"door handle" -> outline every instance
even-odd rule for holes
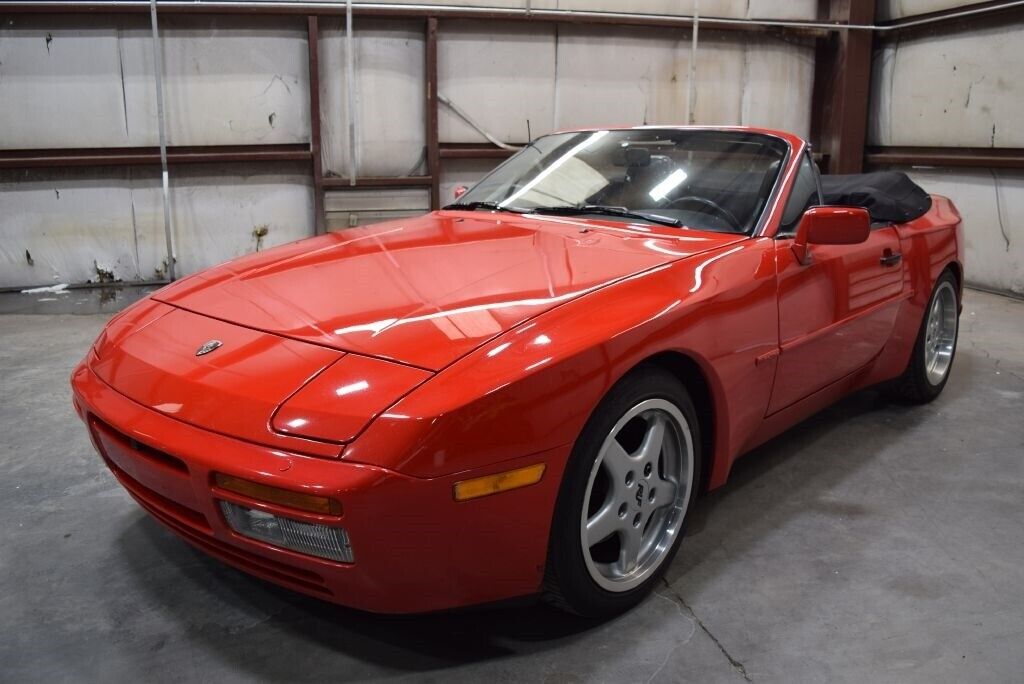
[[[893,252],[887,248],[880,259],[880,264],[883,266],[892,266],[898,264],[902,259],[902,254],[898,252]]]

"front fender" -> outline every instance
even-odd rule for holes
[[[774,255],[770,238],[746,241],[648,271],[558,307],[488,343],[429,380],[383,414],[344,453],[343,459],[375,464],[418,477],[433,477],[466,471],[573,443],[595,407],[615,382],[642,361],[665,352],[685,354],[698,363],[713,393],[716,438],[711,485],[721,484],[736,449],[763,418],[774,373],[774,361],[755,363],[778,347]]]

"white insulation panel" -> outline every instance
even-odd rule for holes
[[[474,22],[452,22],[452,28],[442,28],[439,44],[439,91],[483,130],[505,142],[516,143],[554,130],[601,125],[678,124],[686,122],[691,50],[689,32],[632,27],[562,25],[556,28],[522,26],[512,23],[479,25]],[[765,126],[807,135],[810,127],[810,99],[815,53],[811,44],[785,42],[774,38],[746,36],[743,40],[720,32],[702,31],[697,55],[694,108],[696,123]],[[486,137],[450,108],[442,105],[439,122],[441,140],[448,142],[484,142]]]
[[[464,2],[457,0],[431,0],[425,3],[418,0],[380,0],[388,4],[426,4],[465,7],[524,8],[528,5],[533,9],[550,9],[645,14],[692,15],[698,10],[700,15],[735,18],[779,18],[812,20],[816,17],[817,0],[788,0],[784,3],[777,0],[696,0],[618,0],[532,0],[528,3],[524,0],[488,0],[484,2]]]
[[[689,32],[628,27],[461,21],[442,21],[439,39],[439,89],[486,130],[507,141],[518,142],[559,129],[605,124],[678,123],[686,121],[690,52]],[[154,76],[148,18],[144,15],[13,16],[0,31],[0,148],[156,146],[157,142]],[[169,145],[304,143],[310,134],[306,27],[301,17],[165,16],[161,24]],[[154,168],[17,172],[3,176],[0,218],[0,286],[96,281],[102,271],[122,280],[154,279],[163,275],[164,243],[158,176]],[[282,167],[257,166],[261,173],[243,178],[243,167],[172,167],[172,213],[181,275],[259,248],[312,234],[312,199],[308,166],[296,164]],[[424,172],[424,38],[422,21],[358,18],[355,26],[353,104],[357,143],[354,153],[358,177],[408,175]],[[766,125],[808,133],[813,47],[772,38],[701,31],[694,106],[697,123]],[[349,120],[346,37],[342,17],[322,19],[320,45],[322,130],[325,173],[348,176]],[[381,207],[348,206],[357,196],[333,192],[329,197],[331,226],[426,209],[423,199],[380,194]],[[456,186],[476,182],[494,163],[446,161],[443,169],[442,199],[449,202]],[[442,104],[439,123],[442,142],[479,142],[486,138]],[[705,14],[750,16],[774,4],[707,0],[700,6]],[[629,4],[632,12],[692,12],[678,3],[650,1]],[[620,5],[565,0],[546,5],[563,9],[622,10]],[[792,3],[793,13],[809,12],[810,3]]]
[[[897,19],[962,7],[972,4],[977,4],[978,0],[876,0],[876,19],[881,21]]]
[[[1024,147],[1024,128],[1020,124],[1024,109],[1024,51],[1020,48],[1024,22],[1019,22],[958,33],[945,34],[888,42],[875,54],[869,139],[872,144],[916,146]]]
[[[0,287],[50,285],[60,283],[96,282],[106,275],[125,281],[161,279],[165,274],[165,240],[159,174],[151,169],[77,169],[3,173],[0,177],[0,196],[4,200],[0,217]],[[252,175],[237,165],[216,165],[176,171],[171,177],[171,210],[178,256],[178,274],[184,275],[249,252],[309,236],[313,234],[312,185],[305,168],[288,163],[275,172]]]
[[[499,140],[510,142],[528,141],[528,128],[533,137],[552,132],[555,125],[556,29],[551,25],[459,21],[442,23],[439,29],[438,46],[438,92]],[[486,138],[442,103],[439,110],[439,139],[445,142],[483,142]]]
[[[942,195],[951,198],[963,217],[965,241],[965,274],[967,282],[998,290],[1024,295],[1024,172],[1003,170],[951,170],[915,168],[904,170],[929,193]]]
[[[6,18],[0,31],[0,148],[32,148],[154,146],[158,141],[151,34],[146,15],[96,16],[50,14]],[[252,17],[167,16],[161,20],[168,145],[210,145],[306,142],[309,138],[307,36],[304,24],[298,18]]]
[[[353,23],[355,30],[353,44],[355,82],[354,115],[358,132],[355,156],[357,176],[398,176],[423,174],[425,166],[425,41],[422,21],[405,21],[361,19]],[[322,130],[323,153],[325,173],[349,177],[349,118],[345,31],[343,18],[326,18],[321,20],[320,50]]]
[[[423,215],[429,211],[429,190],[425,188],[396,188],[392,189],[358,190],[342,190],[327,192],[325,199],[325,208],[328,230],[333,231],[357,226],[368,225],[405,217]]]

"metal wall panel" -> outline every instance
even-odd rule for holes
[[[532,3],[537,7],[547,7],[560,9],[665,14],[692,15],[695,10],[695,3],[700,16],[738,18],[761,18],[813,20],[816,16],[817,0],[789,0],[782,2],[775,0],[699,0],[699,4],[691,0],[630,0],[626,2],[619,0],[551,0]]]
[[[977,3],[979,0],[876,0],[876,18],[881,21],[897,19],[927,13],[955,8]]]
[[[74,169],[0,173],[0,191],[4,208],[0,218],[0,287],[48,285],[113,279],[122,280],[153,280],[165,277],[165,255],[161,198],[158,171],[144,168],[108,169]],[[187,274],[242,254],[312,235],[312,186],[305,165],[283,164],[274,173],[251,174],[239,165],[219,165],[180,169],[171,176],[172,217],[177,244],[179,274]]]
[[[559,29],[557,64],[557,88],[555,96],[555,126],[560,129],[581,126],[656,123],[685,123],[690,49],[689,31],[618,27],[564,26]]]
[[[557,28],[470,22],[445,22],[439,42],[439,91],[489,133],[506,142],[518,142],[555,130],[586,126],[686,122],[690,53],[690,31],[628,27],[561,25]],[[808,135],[814,50],[811,43],[786,42],[765,36],[741,38],[720,32],[702,31],[696,70],[695,114],[697,123],[763,125]],[[440,136],[444,142],[484,142],[485,137],[443,104],[439,118]]]
[[[327,192],[325,200],[325,206],[328,231],[340,230],[356,226],[367,225],[405,217],[421,215],[429,211],[429,189],[406,188],[404,189],[350,190]]]
[[[458,6],[462,7],[467,6],[473,6],[503,8],[523,8],[525,5],[525,0],[486,0],[486,2],[466,2],[459,0],[431,0],[428,2],[421,2],[421,0],[378,0],[383,4],[406,5],[417,5],[421,4],[440,5]],[[554,1],[552,0],[539,0],[542,1]],[[536,4],[537,8],[542,5]]]
[[[158,175],[149,170],[131,169],[69,169],[65,170],[21,172],[0,172],[0,194],[3,206],[0,221],[0,287],[51,285],[61,283],[79,283],[109,277],[124,280],[153,279],[153,272],[162,257],[151,249],[162,228]]]
[[[818,0],[787,0],[783,2],[776,0],[747,0],[746,5],[746,17],[750,18],[773,19],[795,19],[812,21],[817,18]],[[701,2],[702,9],[705,3]]]
[[[742,121],[742,108],[744,87],[749,61],[746,47],[737,44],[735,36],[701,30],[699,34],[699,48],[697,62],[694,110],[695,122],[701,124],[740,125]],[[685,113],[680,113],[680,121],[685,121]]]
[[[439,90],[503,140],[516,143],[561,127],[685,121],[690,32],[607,26],[461,21],[442,21],[439,43]],[[14,16],[0,31],[0,148],[155,146],[156,118],[148,20],[145,15]],[[171,145],[302,143],[309,139],[307,40],[303,17],[166,15],[161,22],[166,77],[168,140]],[[155,279],[165,268],[158,173],[150,167],[130,169],[77,169],[0,175],[0,286],[79,282],[109,276],[122,280]],[[307,164],[276,166],[177,166],[171,170],[172,212],[181,275],[261,247],[312,234],[312,189]],[[356,19],[356,107],[358,176],[394,176],[420,172],[425,139],[423,21],[360,18]],[[763,35],[733,34],[702,30],[694,108],[698,123],[757,123],[805,132],[811,80],[807,66],[812,48]],[[320,48],[323,150],[326,172],[347,175],[348,140],[343,19],[322,18]],[[357,207],[359,197],[342,191],[327,195],[332,224],[422,211],[426,203],[386,191],[373,191],[381,207]],[[442,202],[450,202],[455,185],[473,183],[499,161],[445,161],[442,172]],[[443,142],[480,142],[485,138],[442,105],[439,126]],[[748,13],[745,2],[701,2],[702,13],[725,15]],[[630,3],[629,11],[693,11],[676,3]],[[551,1],[546,5],[600,10],[600,1]]]
[[[424,33],[422,21],[379,20],[360,18],[353,22],[354,31],[356,114],[358,132],[356,158],[358,176],[397,176],[421,174],[425,143],[424,62]],[[324,171],[339,176],[348,176],[348,133],[345,28],[343,18],[324,18],[320,20],[321,29],[320,48],[322,132]]]
[[[524,8],[528,5],[533,9],[555,9],[575,11],[596,11],[647,14],[692,15],[695,9],[695,0],[584,0],[532,0],[528,3],[524,0],[489,0],[478,2],[465,2],[458,0],[430,0],[429,4],[471,7]],[[701,15],[736,18],[755,18],[815,19],[818,0],[788,0],[784,3],[777,0],[699,0],[698,8]],[[390,4],[424,4],[419,0],[381,0]]]
[[[1019,21],[1000,26],[981,28],[968,32],[919,37],[886,43],[875,55],[869,133],[870,144],[912,146],[1024,147],[1024,128],[1019,124],[1024,110],[1024,52],[1021,48],[1024,22]]]
[[[536,30],[509,24],[443,23],[438,54],[439,92],[450,98],[486,131],[507,142],[520,142],[526,138],[526,120],[534,137],[552,130],[602,125],[677,124],[686,123],[690,49],[689,31],[559,25],[557,31]],[[806,136],[810,133],[811,91],[814,75],[814,44],[709,31],[701,31],[697,58],[694,115],[697,124],[763,126],[788,130]],[[441,202],[450,202],[456,185],[474,183],[498,162],[456,164],[446,160],[441,181]],[[446,142],[482,142],[486,138],[441,104],[440,137]]]
[[[556,29],[551,23],[539,25],[467,21],[447,21],[440,24],[438,40],[438,93],[446,97],[498,139],[508,142],[528,141],[528,128],[534,137],[551,132],[555,125]],[[442,102],[439,112],[439,139],[445,142],[482,142],[486,139]]]
[[[145,15],[98,16],[38,15],[10,17],[0,31],[0,148],[152,146],[158,143],[150,32]],[[294,143],[309,140],[308,74],[305,27],[300,18],[252,17],[166,16],[161,22],[167,113],[168,145]]]
[[[168,145],[183,145],[269,143],[292,143],[309,141],[308,51],[305,21],[300,17],[175,17],[161,19],[165,93],[168,122]],[[143,63],[151,53],[149,33],[148,29],[132,32],[125,42],[125,63]],[[151,76],[137,79],[138,100],[147,104],[143,114],[152,132],[156,130],[155,96]],[[152,74],[149,66],[144,73]]]
[[[989,288],[1024,295],[1024,173],[1013,171],[918,169],[905,169],[912,178],[930,193],[943,195],[952,199],[963,216],[966,248],[965,267],[967,281]]]
[[[873,145],[1024,148],[1024,132],[1018,123],[1024,110],[1024,53],[1019,48],[1024,23],[1019,20],[996,25],[989,23],[966,30],[917,33],[881,41],[874,57],[868,139]],[[951,197],[963,215],[966,246],[966,273],[968,281],[989,288],[1024,295],[1024,174],[1008,170],[915,168],[906,170],[926,191]],[[878,18],[886,21],[973,4],[946,0],[890,0],[878,2]]]
[[[814,49],[811,44],[799,45],[776,40],[761,39],[744,44],[746,65],[743,81],[742,124],[786,130],[807,138],[810,132],[811,96],[814,77]]]
[[[171,210],[174,223],[180,273],[190,273],[247,253],[309,237],[313,234],[313,187],[307,163],[275,164],[272,172],[265,167],[262,172],[255,173],[241,165],[198,166],[177,171],[171,178]]]
[[[66,17],[10,16],[0,23],[0,148],[34,148],[137,145],[145,142],[144,130],[137,130],[134,138],[128,131],[128,103],[123,86],[132,76],[122,78],[121,33],[124,25],[141,26],[141,18]]]

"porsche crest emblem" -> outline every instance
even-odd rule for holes
[[[197,349],[195,353],[196,356],[202,356],[210,353],[222,346],[222,342],[215,339],[206,342]]]

